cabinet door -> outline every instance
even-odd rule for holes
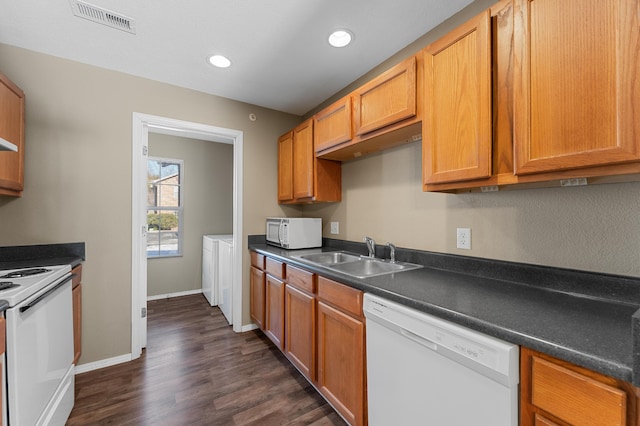
[[[285,338],[285,346],[284,350],[285,354],[290,360],[308,379],[315,380],[316,324],[316,304],[315,297],[292,286],[287,284],[285,288],[285,323],[286,327]]]
[[[351,97],[347,96],[326,108],[314,116],[314,123],[315,135],[314,148],[316,153],[343,143],[350,141],[352,138],[352,118]]]
[[[357,135],[362,135],[416,115],[416,60],[415,56],[402,62],[356,90],[353,95],[355,123],[355,131]]]
[[[265,327],[264,332],[281,351],[283,349],[284,337],[284,293],[285,287],[284,282],[266,273],[265,311]]]
[[[24,93],[4,75],[0,73],[0,137],[13,144],[18,147],[18,152],[4,151],[0,151],[0,194],[17,196],[21,195],[23,189],[24,171]]]
[[[250,270],[250,314],[252,318],[260,328],[264,330],[265,312],[265,272],[251,265]]]
[[[318,373],[317,384],[320,391],[351,425],[365,425],[365,373],[364,362],[365,352],[364,325],[363,321],[346,314],[319,300],[318,305]]]
[[[522,174],[587,167],[640,160],[640,54],[640,37],[638,33],[640,22],[640,4],[638,0],[601,1],[595,0],[515,0],[515,103],[514,107],[516,174]]]
[[[294,129],[293,134],[293,190],[294,198],[310,198],[314,196],[314,160],[313,137],[313,120],[309,119]]]
[[[76,365],[81,355],[81,345],[82,323],[82,284],[77,284],[72,290],[73,324],[74,346],[74,358],[73,363]]]
[[[423,171],[425,184],[461,181],[487,177],[491,176],[492,152],[491,47],[491,12],[488,10],[424,49],[425,84],[425,113],[423,121]]]
[[[281,201],[293,200],[293,132],[288,132],[281,136],[278,141],[278,200]]]

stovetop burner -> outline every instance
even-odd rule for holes
[[[19,270],[0,276],[0,279],[13,278],[20,278],[44,273],[52,271],[50,269],[42,268],[33,268],[29,269]]]
[[[14,287],[19,286],[10,281],[6,281],[4,282],[0,282],[0,291],[10,289]]]

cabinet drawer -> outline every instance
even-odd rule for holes
[[[285,278],[285,263],[275,260],[271,258],[267,257],[265,264],[265,269],[267,273],[282,280]]]
[[[252,251],[250,253],[251,262],[251,266],[253,266],[261,270],[265,270],[265,256],[256,252]]]
[[[323,277],[318,277],[318,298],[327,302],[344,311],[356,316],[361,317],[363,316],[362,310],[363,292]]]
[[[532,401],[534,405],[571,424],[600,424],[613,426],[618,425],[622,426],[626,424],[626,394],[621,390],[596,381],[586,376],[534,356],[532,360],[532,380],[531,385]]]
[[[287,283],[299,289],[304,290],[310,293],[315,293],[315,274],[305,270],[289,265],[287,265]]]

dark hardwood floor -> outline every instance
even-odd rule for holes
[[[306,425],[344,425],[345,423],[315,390],[260,331],[237,334],[228,326],[219,309],[210,307],[202,295],[193,295],[163,300],[149,301],[148,306],[148,346],[141,358],[130,362],[77,375],[75,406],[66,425]]]

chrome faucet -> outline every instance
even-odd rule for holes
[[[366,236],[362,239],[366,244],[368,251],[369,252],[368,257],[373,258],[375,258],[375,241],[370,237]]]
[[[387,246],[389,247],[390,251],[390,263],[396,263],[395,254],[396,250],[396,246],[393,244],[389,242],[387,242]]]

